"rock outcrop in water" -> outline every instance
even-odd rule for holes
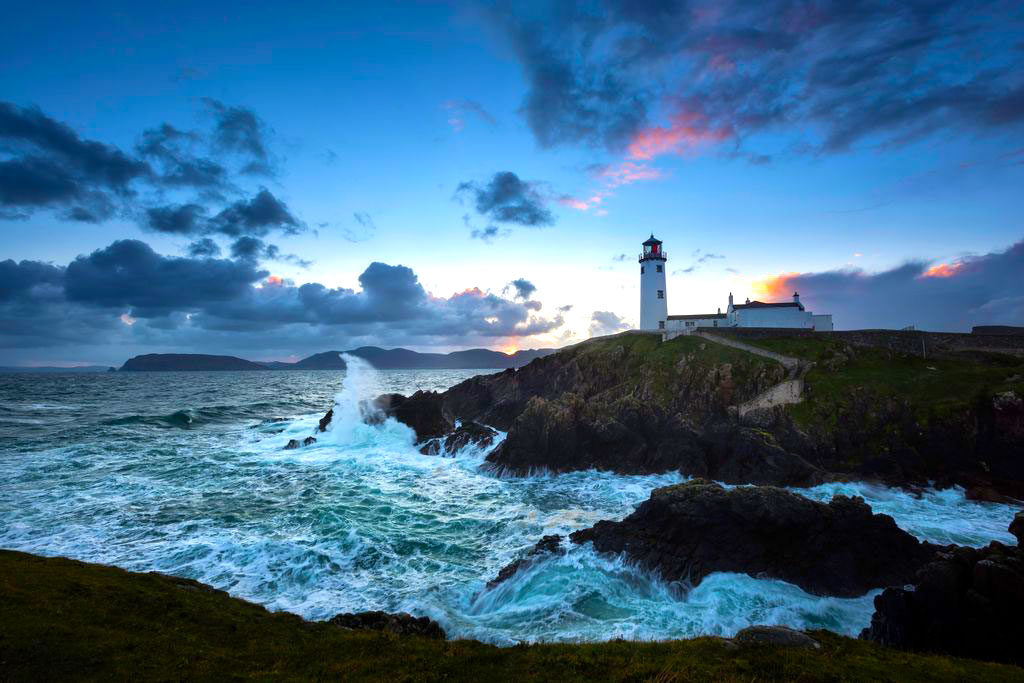
[[[629,516],[620,522],[604,521],[569,536],[574,543],[592,542],[598,552],[624,553],[628,559],[670,581],[688,581],[696,584],[713,572],[740,572],[757,577],[771,577],[794,583],[811,594],[855,597],[872,589],[908,583],[922,565],[935,555],[936,546],[920,542],[897,526],[890,516],[873,514],[870,507],[859,497],[835,496],[828,505],[775,487],[745,487],[729,489],[703,479],[658,489]]]
[[[1024,664],[1024,556],[1024,512],[1018,514],[1009,528],[1019,541],[1016,547],[994,542],[985,548],[952,547],[939,552],[933,560],[923,566],[910,586],[889,588],[875,598],[875,611],[870,626],[861,633],[861,638],[905,649],[934,651],[975,658],[995,660]]]

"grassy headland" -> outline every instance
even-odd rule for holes
[[[822,644],[820,651],[738,646],[717,637],[655,643],[614,642],[580,645],[536,645],[500,648],[473,641],[437,641],[416,637],[347,630],[324,623],[307,622],[291,614],[271,612],[193,581],[55,558],[44,558],[11,551],[0,551],[0,679],[14,680],[140,679],[144,680],[321,679],[412,681],[449,680],[559,680],[672,681],[695,680],[873,680],[880,681],[951,680],[1024,681],[1024,671],[1016,667],[938,656],[907,653],[823,632],[811,634]]]

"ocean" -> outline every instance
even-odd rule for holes
[[[593,471],[522,478],[500,478],[481,470],[484,454],[471,446],[452,459],[418,454],[411,430],[392,420],[372,427],[359,420],[359,403],[384,392],[411,393],[418,389],[442,390],[483,370],[378,371],[353,358],[347,372],[318,371],[174,373],[0,374],[0,547],[193,578],[275,610],[287,610],[315,620],[361,610],[405,611],[437,620],[452,638],[473,638],[505,646],[521,642],[680,638],[706,634],[730,635],[750,624],[769,623],[855,634],[869,623],[877,590],[853,599],[817,597],[784,582],[727,573],[713,574],[696,587],[665,582],[616,558],[596,555],[589,546],[572,547],[564,556],[543,560],[489,591],[485,584],[546,534],[571,532],[602,519],[622,519],[656,487],[683,481],[680,475],[623,476]],[[931,492],[917,498],[899,491],[861,484],[824,485],[800,493],[825,502],[837,493],[862,495],[876,511],[892,515],[902,528],[924,540],[982,546],[993,540],[1015,542],[1006,530],[1016,508],[966,500],[959,489]],[[330,406],[337,410],[332,429],[307,449],[282,450],[289,439],[307,437]]]

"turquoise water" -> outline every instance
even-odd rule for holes
[[[471,448],[450,459],[418,454],[410,429],[391,420],[373,427],[360,421],[361,401],[382,392],[445,388],[479,371],[377,371],[354,362],[348,376],[331,372],[201,373],[0,376],[0,547],[188,576],[273,608],[320,620],[344,611],[378,609],[426,615],[438,620],[452,637],[470,637],[500,644],[544,640],[658,639],[706,634],[730,634],[751,623],[776,623],[855,634],[870,621],[874,592],[855,599],[817,598],[783,582],[724,573],[710,576],[696,588],[668,584],[613,557],[597,556],[587,545],[540,563],[490,591],[484,584],[546,534],[571,532],[602,519],[622,519],[656,487],[682,480],[676,475],[630,477],[594,472],[527,478],[497,478],[479,470],[484,454]],[[1008,506],[969,502],[956,490],[929,493],[919,499],[900,492],[863,485],[829,485],[801,492],[822,501],[837,493],[856,493],[922,540],[981,545],[995,539],[1013,543],[1006,529],[1016,510]],[[282,451],[288,439],[305,437],[336,400],[335,427],[310,448]]]

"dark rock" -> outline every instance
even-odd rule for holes
[[[496,577],[487,583],[487,588],[491,589],[510,578],[519,571],[528,568],[544,557],[565,552],[562,546],[562,535],[547,535],[542,538],[525,556],[512,562],[501,569]]]
[[[397,420],[412,428],[416,434],[417,441],[421,442],[446,435],[454,429],[454,423],[445,412],[441,395],[435,392],[418,391],[408,398],[400,394],[384,394],[375,400],[375,407],[384,414]]]
[[[481,448],[485,448],[491,445],[498,433],[495,429],[473,422],[467,422],[462,424],[444,440],[444,448],[446,452],[452,454],[471,444],[475,445]]]
[[[324,417],[320,419],[318,427],[318,432],[325,432],[328,426],[331,422],[333,418],[333,407],[328,410]]]
[[[425,455],[437,455],[442,453],[448,456],[453,456],[459,451],[472,443],[481,448],[486,448],[492,444],[498,432],[492,428],[472,422],[462,424],[451,433],[443,438],[439,437],[428,440],[420,447],[420,452]]]
[[[934,553],[936,547],[921,543],[897,527],[891,516],[874,514],[860,497],[835,496],[829,504],[819,503],[782,489],[771,487],[747,487],[731,489],[700,479],[682,484],[658,489],[628,517],[620,522],[603,521],[569,536],[574,543],[593,542],[596,551],[622,553],[644,568],[657,571],[665,580],[698,583],[707,575],[719,571],[744,572],[751,576],[777,578],[795,584],[816,595],[858,596],[874,588],[905,584]]]
[[[806,634],[800,631],[781,626],[759,626],[746,627],[739,631],[733,639],[736,644],[743,646],[769,646],[786,648],[809,649],[820,649],[820,643]]]
[[[950,547],[920,569],[912,585],[888,588],[874,600],[875,610],[870,626],[860,633],[861,638],[900,648],[940,652],[954,655],[1024,664],[1024,621],[1020,618],[1024,607],[1024,554],[1019,547],[1008,547],[994,541],[985,549]]]
[[[316,438],[312,436],[308,436],[302,441],[302,445],[305,446],[309,446],[315,443],[316,443],[317,439]]]
[[[296,449],[300,447],[300,442],[296,439],[290,439],[283,449],[287,450]]]
[[[352,630],[370,630],[386,632],[404,636],[409,635],[441,640],[445,639],[446,635],[440,625],[436,622],[426,617],[415,617],[406,613],[391,614],[379,611],[369,611],[367,612],[339,614],[329,620],[329,624]]]
[[[1011,497],[998,492],[992,485],[982,484],[978,485],[970,486],[965,489],[965,497],[969,500],[983,502],[987,502],[1005,504],[1016,504],[1018,501]]]
[[[1024,548],[1024,510],[1017,512],[1009,527],[1010,533],[1014,535],[1017,540],[1018,548]]]

